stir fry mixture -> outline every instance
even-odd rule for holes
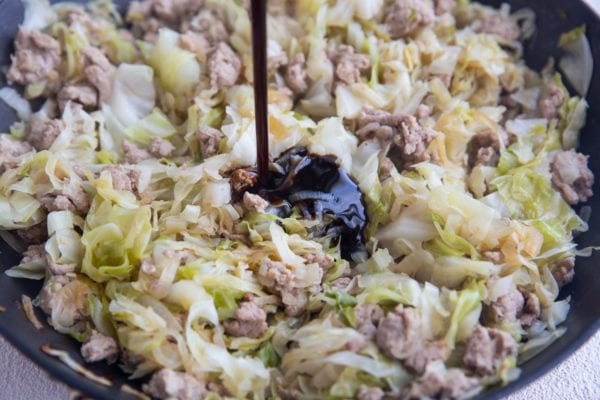
[[[5,272],[12,277],[44,280],[43,288],[33,305],[45,311],[51,327],[80,341],[83,360],[115,362],[133,378],[147,377],[143,390],[158,399],[251,398],[309,399],[464,398],[519,377],[518,365],[562,335],[570,299],[557,300],[559,289],[573,279],[575,256],[587,253],[576,249],[572,233],[586,231],[587,223],[570,207],[589,199],[594,178],[585,156],[575,150],[585,118],[585,78],[570,82],[580,96],[570,95],[552,60],[540,73],[527,68],[522,58],[523,42],[535,32],[535,17],[530,10],[495,9],[467,0],[269,0],[268,29],[269,109],[271,170],[285,183],[311,160],[325,160],[358,187],[357,204],[364,208],[355,244],[343,242],[344,215],[326,211],[347,198],[321,188],[321,177],[306,178],[302,190],[279,200],[256,189],[256,148],[248,2],[228,0],[134,0],[123,16],[106,0],[79,6],[27,0],[25,18],[16,35],[12,62],[4,71],[9,86],[0,90],[0,98],[17,110],[20,119],[0,139],[0,224],[3,238],[24,255],[21,263]],[[587,45],[583,26],[562,36],[559,45],[572,56]]]

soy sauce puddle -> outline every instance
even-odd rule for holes
[[[367,221],[367,217],[361,193],[357,185],[346,172],[336,166],[335,157],[321,157],[312,155],[303,147],[292,148],[283,153],[279,158],[269,165],[268,132],[267,49],[266,13],[266,0],[251,0],[254,87],[257,148],[257,174],[253,188],[244,188],[270,201],[273,210],[281,217],[288,217],[294,208],[300,211],[304,218],[318,218],[321,222],[318,232],[319,237],[327,237],[339,241],[342,257],[348,260],[358,260],[358,255],[364,254],[364,232]],[[243,193],[237,192],[238,200]]]
[[[295,147],[286,151],[270,165],[270,171],[266,185],[257,184],[247,190],[268,200],[272,205],[270,211],[283,218],[290,216],[295,208],[304,218],[321,220],[318,230],[319,236],[329,236],[335,243],[339,241],[342,258],[356,261],[357,256],[364,253],[364,232],[367,222],[367,215],[363,200],[363,195],[358,186],[344,170],[338,167],[333,156],[312,156],[305,147]]]

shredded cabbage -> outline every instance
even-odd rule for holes
[[[522,58],[524,40],[535,32],[533,11],[498,9],[463,0],[447,11],[440,2],[422,1],[411,13],[383,0],[298,0],[291,9],[280,1],[269,2],[268,85],[269,158],[271,179],[281,197],[256,184],[256,139],[251,44],[251,17],[241,1],[176,2],[169,7],[147,0],[133,4],[125,18],[110,0],[101,0],[82,6],[26,0],[23,28],[58,41],[60,57],[38,49],[12,58],[32,57],[37,69],[32,72],[15,62],[7,70],[8,77],[22,74],[25,88],[0,88],[0,97],[20,118],[0,136],[0,235],[27,257],[4,272],[11,277],[44,280],[40,296],[25,307],[41,306],[53,328],[84,343],[100,335],[116,342],[122,367],[134,380],[165,369],[175,371],[185,384],[214,391],[205,397],[335,399],[363,397],[381,390],[385,397],[409,397],[432,375],[441,383],[463,372],[474,385],[450,397],[469,397],[485,387],[518,379],[519,364],[562,336],[572,299],[560,297],[560,288],[571,280],[574,257],[589,256],[596,247],[578,249],[573,237],[588,229],[589,207],[576,214],[567,201],[570,188],[583,198],[591,196],[591,179],[584,156],[558,171],[559,160],[577,149],[588,106],[585,96],[591,77],[591,54],[584,27],[565,33],[559,42],[561,76],[550,62],[541,73],[529,69]],[[367,220],[358,233],[362,250],[348,257],[339,218],[322,212],[321,204],[291,199],[293,179],[301,179],[305,160],[289,149],[297,147],[337,163],[360,189]],[[494,372],[481,374],[463,356],[478,325],[507,332],[516,341],[517,357],[494,354]],[[384,337],[389,336],[398,347],[410,342],[411,350],[395,358]],[[58,350],[45,349],[82,373],[87,373]],[[225,56],[214,49],[219,42],[226,42],[235,52]],[[151,397],[166,397],[149,384],[143,388]],[[29,99],[48,98],[40,109]],[[319,201],[340,201],[327,196],[318,191]],[[90,47],[107,56],[90,58]],[[227,86],[214,75],[227,74]],[[517,309],[504,311],[513,299]],[[565,78],[579,95],[571,95]]]

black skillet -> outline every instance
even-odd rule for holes
[[[73,388],[95,399],[136,399],[118,389],[122,384],[128,382],[126,377],[117,367],[109,367],[102,363],[88,366],[92,371],[113,381],[114,385],[109,388],[95,383],[79,375],[58,361],[41,352],[40,347],[46,343],[55,348],[67,350],[80,363],[79,345],[76,341],[60,334],[47,327],[40,331],[35,330],[16,304],[23,293],[35,298],[40,288],[40,282],[8,278],[2,271],[19,262],[21,256],[0,240],[0,305],[8,309],[0,315],[0,333],[18,349],[53,376]],[[509,2],[514,10],[524,7],[531,7],[537,14],[537,33],[525,47],[526,60],[531,67],[540,69],[550,56],[558,55],[555,45],[561,33],[585,23],[596,66],[588,96],[590,106],[587,123],[582,135],[581,148],[583,152],[590,155],[590,169],[600,178],[600,139],[596,140],[595,135],[600,134],[600,18],[581,0],[514,0]],[[600,328],[600,252],[596,252],[589,258],[578,259],[574,281],[562,290],[561,297],[572,296],[571,310],[566,323],[567,333],[540,354],[523,365],[521,378],[505,387],[496,387],[483,393],[479,398],[498,399],[532,382],[560,363],[578,348]],[[23,8],[19,0],[0,0],[0,65],[7,65],[17,27],[23,17]],[[589,202],[593,210],[590,222],[590,231],[577,238],[581,247],[600,244],[600,179],[596,179],[594,190],[598,195]],[[6,105],[0,102],[0,132],[5,132],[16,116]],[[497,6],[503,1],[495,0],[481,2]],[[122,10],[128,0],[116,0]],[[0,75],[0,87],[6,84]],[[139,388],[140,382],[129,382]]]

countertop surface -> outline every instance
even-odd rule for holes
[[[519,391],[509,396],[504,400],[593,400],[600,399],[600,332],[598,332],[583,346],[565,361],[538,380]],[[43,371],[27,359],[0,337],[0,400],[65,400],[69,398],[69,389],[64,385],[54,381]],[[588,0],[596,10],[600,13],[600,0]]]

